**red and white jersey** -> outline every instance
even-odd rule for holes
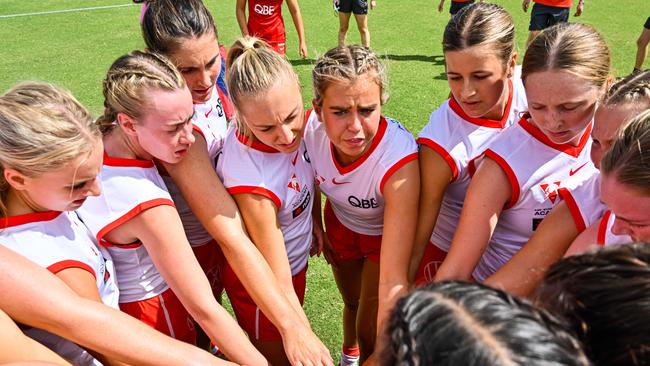
[[[581,137],[578,146],[554,143],[524,117],[519,122],[497,137],[483,155],[493,160],[501,167],[508,178],[512,190],[511,198],[503,209],[489,244],[474,272],[474,278],[482,282],[512,258],[530,238],[541,221],[561,199],[557,190],[571,177],[577,177],[577,173],[591,163],[590,157],[591,141],[591,124]],[[584,179],[589,178],[585,174]]]
[[[248,0],[248,31],[250,35],[260,38],[268,42],[285,42],[286,40],[284,24],[282,14],[282,0]]]
[[[95,278],[98,291],[103,303],[116,309],[118,308],[119,293],[112,260],[110,254],[104,249],[97,246],[93,237],[74,212],[49,211],[9,217],[0,220],[0,244],[20,254],[55,274],[66,269],[75,268],[87,271]],[[87,352],[73,343],[41,329],[31,328],[26,331],[27,335],[48,347],[58,354],[77,365],[101,365]]]
[[[456,100],[452,97],[431,114],[428,124],[423,128],[418,137],[417,142],[432,149],[446,161],[452,172],[452,181],[446,189],[441,205],[436,224],[429,240],[444,251],[448,251],[458,224],[465,197],[471,178],[473,166],[470,162],[476,157],[482,154],[492,141],[503,131],[518,121],[527,108],[525,93],[518,71],[509,83],[510,93],[502,120],[490,120],[482,118],[472,118],[466,114]]]
[[[616,219],[615,214],[608,210],[607,210],[602,217],[598,228],[597,239],[597,244],[600,246],[609,246],[613,245],[630,244],[635,242],[630,236],[626,235],[617,235],[612,232],[612,228]]]
[[[314,176],[304,144],[303,142],[295,153],[283,153],[257,141],[251,142],[233,127],[227,136],[222,157],[219,162],[218,170],[223,178],[224,185],[232,195],[245,193],[261,195],[271,200],[277,208],[277,216],[284,239],[292,275],[296,275],[304,269],[307,264],[312,240],[312,218],[311,213],[314,197]]]
[[[384,185],[394,172],[407,163],[418,158],[418,148],[412,134],[398,122],[389,118],[382,117],[375,137],[368,151],[351,165],[340,166],[334,155],[334,147],[327,136],[325,127],[319,120],[317,114],[310,110],[307,114],[307,125],[305,130],[304,139],[315,175],[315,180],[321,190],[328,198],[334,213],[341,223],[351,230],[364,235],[381,235],[383,231],[384,197],[383,192]]]
[[[215,169],[223,147],[224,141],[228,128],[228,121],[224,106],[227,101],[226,97],[222,94],[220,89],[215,86],[209,101],[205,103],[194,103],[194,115],[192,118],[194,130],[201,134],[207,142],[208,154]],[[194,214],[171,177],[163,174],[163,178],[167,188],[174,201],[183,225],[184,230],[190,244],[194,247],[203,245],[211,241],[212,237],[203,226],[199,220]]]
[[[607,207],[600,199],[600,171],[591,163],[586,165],[567,180],[566,184],[558,190],[560,197],[566,202],[574,221],[577,231],[581,232],[599,220],[607,209]]]
[[[156,296],[168,289],[168,285],[156,268],[145,247],[139,241],[128,244],[114,244],[104,238],[109,232],[132,219],[145,210],[162,205],[175,206],[153,161],[109,157],[105,153],[103,166],[98,178],[102,192],[100,196],[87,198],[86,202],[77,211],[80,217],[99,242],[108,249],[115,263],[117,278],[120,290],[120,303],[140,301]]]

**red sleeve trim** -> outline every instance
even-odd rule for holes
[[[107,243],[111,246],[121,247],[122,248],[131,247],[131,244],[122,245],[108,242],[104,240],[104,236],[113,230],[132,219],[145,210],[158,206],[164,205],[175,206],[172,200],[165,198],[158,198],[152,200],[146,201],[139,204],[122,216],[107,225],[98,232],[96,236],[97,240],[105,246]],[[137,245],[133,244],[133,245],[138,246],[140,245],[139,241]]]
[[[230,99],[226,94],[219,86],[217,83],[216,87],[218,94],[219,98],[221,99],[226,119],[229,121],[231,121],[234,114],[234,108]],[[225,61],[225,58],[221,59]]]
[[[611,216],[611,211],[609,210],[604,213],[604,214],[600,221],[598,230],[597,239],[597,244],[600,246],[605,246],[606,241],[606,237],[608,226],[609,220]]]
[[[505,174],[506,174],[511,186],[511,198],[504,207],[504,209],[508,209],[514,206],[518,202],[520,195],[520,186],[517,179],[516,175],[512,169],[506,161],[500,156],[492,150],[487,149],[484,154],[488,157],[495,161],[503,170]]]
[[[85,263],[79,261],[73,260],[65,260],[53,264],[47,267],[47,268],[51,273],[55,274],[66,269],[74,268],[78,268],[90,272],[96,280],[96,275],[94,270],[90,266]]]
[[[103,165],[109,166],[120,167],[131,167],[150,168],[154,168],[154,162],[151,160],[132,159],[126,158],[122,158],[110,157],[105,151],[104,153]]]
[[[205,139],[205,135],[203,131],[202,131],[200,127],[199,127],[195,124],[193,123],[192,127],[193,131],[196,131],[198,133]]]
[[[384,186],[389,178],[398,170],[406,164],[414,160],[418,159],[419,154],[417,152],[410,154],[401,159],[390,168],[387,171],[384,175],[380,183],[380,191],[383,195]]]
[[[417,143],[421,145],[426,146],[430,148],[439,155],[446,161],[450,168],[452,173],[452,182],[458,178],[458,168],[454,160],[448,152],[441,146],[432,140],[427,138],[418,138]]]
[[[569,190],[563,187],[558,189],[558,193],[562,199],[566,202],[572,217],[578,233],[580,233],[586,229],[586,224],[584,221],[579,208],[573,196]]]
[[[271,200],[276,206],[279,210],[281,207],[281,202],[277,195],[273,192],[268,189],[260,187],[252,186],[237,186],[233,187],[227,188],[227,190],[231,195],[242,194],[254,194],[262,196],[267,198]]]

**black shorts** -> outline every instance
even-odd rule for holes
[[[529,31],[539,31],[561,22],[567,22],[569,17],[570,8],[553,7],[535,3],[533,6],[531,13],[531,18],[529,27]]]
[[[470,0],[472,1],[460,2],[452,1],[450,7],[450,14],[454,15],[463,8],[475,2],[474,0]]]
[[[644,28],[649,29],[650,29],[650,18],[649,16],[644,25]]]
[[[368,0],[339,0],[338,11],[343,13],[366,14],[368,13]]]

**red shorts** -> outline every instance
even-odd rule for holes
[[[188,343],[195,344],[196,340],[196,331],[192,319],[181,303],[171,289],[169,289],[159,295],[145,300],[127,303],[120,303],[120,309],[124,312],[136,318],[159,331],[171,337]]]
[[[229,265],[226,264],[224,271],[224,285],[237,318],[239,325],[247,332],[250,337],[260,341],[281,341],[282,337],[277,329],[273,324],[262,312],[249,295],[243,285]],[[306,284],[306,277],[307,265],[304,269],[292,277],[293,287],[302,305],[304,299]]]
[[[446,257],[447,253],[431,243],[429,243],[426,248],[422,259],[415,277],[415,285],[420,286],[432,283],[438,269]]]
[[[216,299],[219,299],[223,291],[223,283],[222,274],[225,262],[225,258],[221,249],[215,240],[213,240],[201,246],[193,246],[192,249],[198,262],[206,275]]]
[[[268,42],[271,48],[276,52],[281,55],[286,55],[286,42],[284,41],[280,42]]]
[[[342,261],[351,261],[366,258],[376,263],[379,263],[382,237],[381,235],[374,236],[357,233],[348,228],[340,222],[334,213],[328,200],[325,205],[324,214],[324,219],[327,237],[337,257],[336,259]]]

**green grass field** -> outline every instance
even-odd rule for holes
[[[6,15],[122,4],[131,4],[126,0],[0,0],[0,90],[4,91],[20,80],[45,80],[67,87],[96,115],[102,111],[101,82],[107,69],[114,59],[130,50],[143,48],[138,24],[139,6],[16,17],[2,17]],[[386,60],[389,71],[391,98],[383,113],[401,121],[415,134],[423,127],[429,115],[448,95],[441,46],[441,35],[449,13],[438,14],[436,0],[378,0],[378,7],[370,13],[371,46]],[[588,0],[583,17],[570,19],[592,24],[604,34],[612,50],[613,58],[613,76],[623,76],[632,70],[636,49],[635,42],[650,11],[648,0]],[[300,0],[300,5],[303,17],[310,56],[307,60],[300,60],[297,53],[297,38],[289,15],[285,8],[285,20],[288,36],[288,56],[302,79],[305,106],[310,106],[311,92],[310,71],[315,58],[337,44],[338,20],[333,11],[331,0]],[[314,328],[337,358],[340,351],[341,333],[340,318],[341,302],[329,269],[322,259],[311,261],[305,306]],[[228,46],[239,34],[234,8],[235,0],[205,0],[214,15],[219,30],[220,42]],[[516,22],[518,50],[523,58],[529,15],[522,12],[520,0],[496,1],[510,11]],[[352,22],[349,38],[350,43],[359,42],[358,32]]]

